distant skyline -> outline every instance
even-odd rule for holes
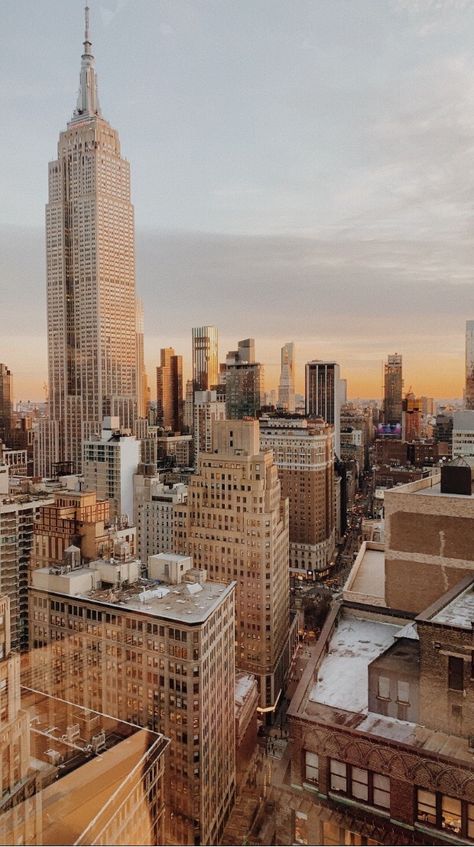
[[[191,326],[214,324],[219,327],[221,360],[240,338],[255,337],[257,359],[265,364],[266,389],[277,388],[281,345],[296,342],[297,391],[303,391],[304,362],[313,358],[338,360],[351,396],[381,397],[383,362],[389,352],[404,354],[404,389],[438,397],[463,396],[465,320],[474,317],[473,159],[474,155],[474,4],[465,0],[285,0],[180,0],[91,0],[91,27],[103,114],[120,133],[123,155],[130,160],[137,233],[137,289],[145,308],[145,356],[151,387],[161,347],[172,346],[185,360],[185,378],[191,375]],[[70,118],[76,100],[83,32],[82,0],[3,0],[0,64],[2,76],[0,150],[0,232],[2,325],[0,358],[13,372],[15,400],[41,399],[47,375],[44,234],[44,207],[47,197],[47,163],[55,158],[58,134]]]

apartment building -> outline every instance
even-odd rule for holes
[[[120,429],[119,417],[104,417],[101,436],[84,442],[83,449],[83,471],[86,490],[96,492],[99,499],[110,501],[110,517],[117,517],[121,520],[125,515],[131,522],[133,514],[133,477],[140,462],[140,442],[134,436],[123,434]]]
[[[11,625],[11,639],[13,648],[22,650],[28,648],[28,575],[34,544],[34,531],[37,519],[43,507],[51,504],[53,500],[45,495],[11,494],[0,494],[0,594],[9,596],[10,603]]]

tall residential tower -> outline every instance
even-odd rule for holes
[[[65,131],[60,133],[57,159],[49,164],[49,199],[46,209],[47,292],[49,391],[49,414],[51,425],[57,422],[59,433],[58,446],[48,462],[68,462],[76,471],[81,467],[81,442],[99,432],[103,415],[118,416],[122,427],[131,428],[137,415],[140,375],[137,366],[137,304],[135,292],[134,214],[130,198],[130,178],[129,163],[121,157],[118,133],[102,116],[98,98],[96,77],[89,33],[89,11],[86,6],[86,22],[77,105]]]
[[[288,412],[293,413],[295,410],[295,368],[294,345],[293,341],[284,345],[281,349],[281,366],[278,396],[278,401],[279,407]]]

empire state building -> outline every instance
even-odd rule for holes
[[[137,364],[141,359],[137,331],[137,303],[135,289],[134,212],[130,199],[130,164],[122,158],[118,134],[102,116],[89,31],[89,10],[86,6],[84,48],[81,62],[80,85],[76,108],[66,130],[60,133],[57,159],[49,164],[49,199],[46,209],[48,356],[49,378],[49,412],[48,435],[43,440],[43,472],[50,472],[55,462],[66,463],[73,471],[81,470],[81,442],[99,432],[104,415],[118,416],[122,427],[131,429],[138,412],[142,383]]]

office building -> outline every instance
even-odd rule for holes
[[[222,399],[218,399],[217,391],[199,391],[195,392],[194,405],[193,438],[194,442],[194,463],[197,468],[200,453],[205,452],[209,452],[212,448],[212,433],[215,422],[226,419],[226,403]]]
[[[149,579],[140,578],[140,561],[99,560],[86,567],[35,569],[30,592],[32,654],[26,684],[38,691],[54,692],[57,697],[167,735],[171,739],[165,794],[167,809],[167,842],[182,844],[218,844],[234,799],[235,783],[234,668],[234,581],[227,584],[207,582],[205,572],[193,570],[190,558],[165,554],[150,557]]]
[[[60,844],[64,845],[151,844],[164,843],[164,753],[169,742],[162,736],[20,686],[20,656],[10,651],[10,613],[8,597],[0,596],[0,675],[1,683],[0,706],[0,777],[2,788],[0,803],[0,843],[9,845]]]
[[[474,408],[466,411],[458,411],[453,413],[452,448],[452,454],[453,458],[461,457],[468,461],[470,465],[474,464]]]
[[[310,418],[321,418],[327,423],[334,427],[334,447],[336,455],[340,457],[340,414],[342,402],[342,390],[339,365],[334,362],[327,362],[319,360],[313,360],[305,365],[305,399],[306,415]]]
[[[194,392],[199,391],[207,391],[213,389],[218,383],[219,368],[218,355],[218,331],[216,327],[212,326],[201,326],[192,329],[192,352],[193,386]]]
[[[119,418],[105,417],[100,437],[90,439],[84,443],[83,454],[83,472],[86,491],[95,491],[100,500],[110,500],[110,518],[118,518],[119,522],[127,518],[131,523],[133,515],[133,479],[141,459],[140,443],[134,436],[121,434]]]
[[[257,421],[222,421],[213,423],[212,451],[201,453],[196,473],[189,480],[187,505],[181,507],[181,515],[176,524],[175,550],[192,555],[196,566],[206,569],[210,580],[223,581],[236,580],[236,618],[235,622],[236,666],[239,671],[251,673],[258,678],[261,711],[270,715],[277,707],[282,691],[289,660],[289,575],[288,502],[282,498],[278,470],[270,450],[261,450],[259,442],[259,426]]]
[[[0,363],[0,440],[8,444],[13,421],[13,383],[11,371],[5,364]]]
[[[226,418],[230,419],[241,419],[245,417],[257,417],[261,409],[263,396],[263,366],[255,361],[255,343],[253,338],[238,342],[238,350],[228,352],[226,362],[221,373],[225,387]]]
[[[296,369],[294,349],[294,342],[288,342],[281,349],[281,364],[278,394],[278,404],[280,408],[287,412],[292,413],[295,411],[295,377]]]
[[[137,359],[137,302],[135,292],[134,213],[130,198],[130,170],[128,161],[122,158],[118,134],[102,116],[98,98],[96,77],[86,8],[86,22],[77,105],[65,131],[60,132],[57,159],[49,164],[49,195],[46,214],[47,298],[49,394],[49,419],[58,425],[58,451],[47,459],[50,476],[53,462],[70,462],[74,471],[81,471],[81,443],[99,432],[103,416],[117,416],[122,427],[132,429],[137,413],[140,374]]]
[[[176,355],[173,348],[162,348],[160,355],[160,366],[156,368],[157,400],[157,424],[174,432],[181,432],[183,425],[183,372],[182,357]]]
[[[260,418],[260,447],[262,451],[272,450],[281,485],[282,496],[289,500],[289,562],[291,575],[312,578],[327,572],[334,561],[335,543],[334,431],[332,427],[323,422],[309,421],[305,419],[275,418],[264,416]]]
[[[384,424],[393,428],[398,428],[401,432],[402,420],[402,391],[403,387],[402,366],[402,356],[396,353],[392,355],[389,355],[384,367]]]

